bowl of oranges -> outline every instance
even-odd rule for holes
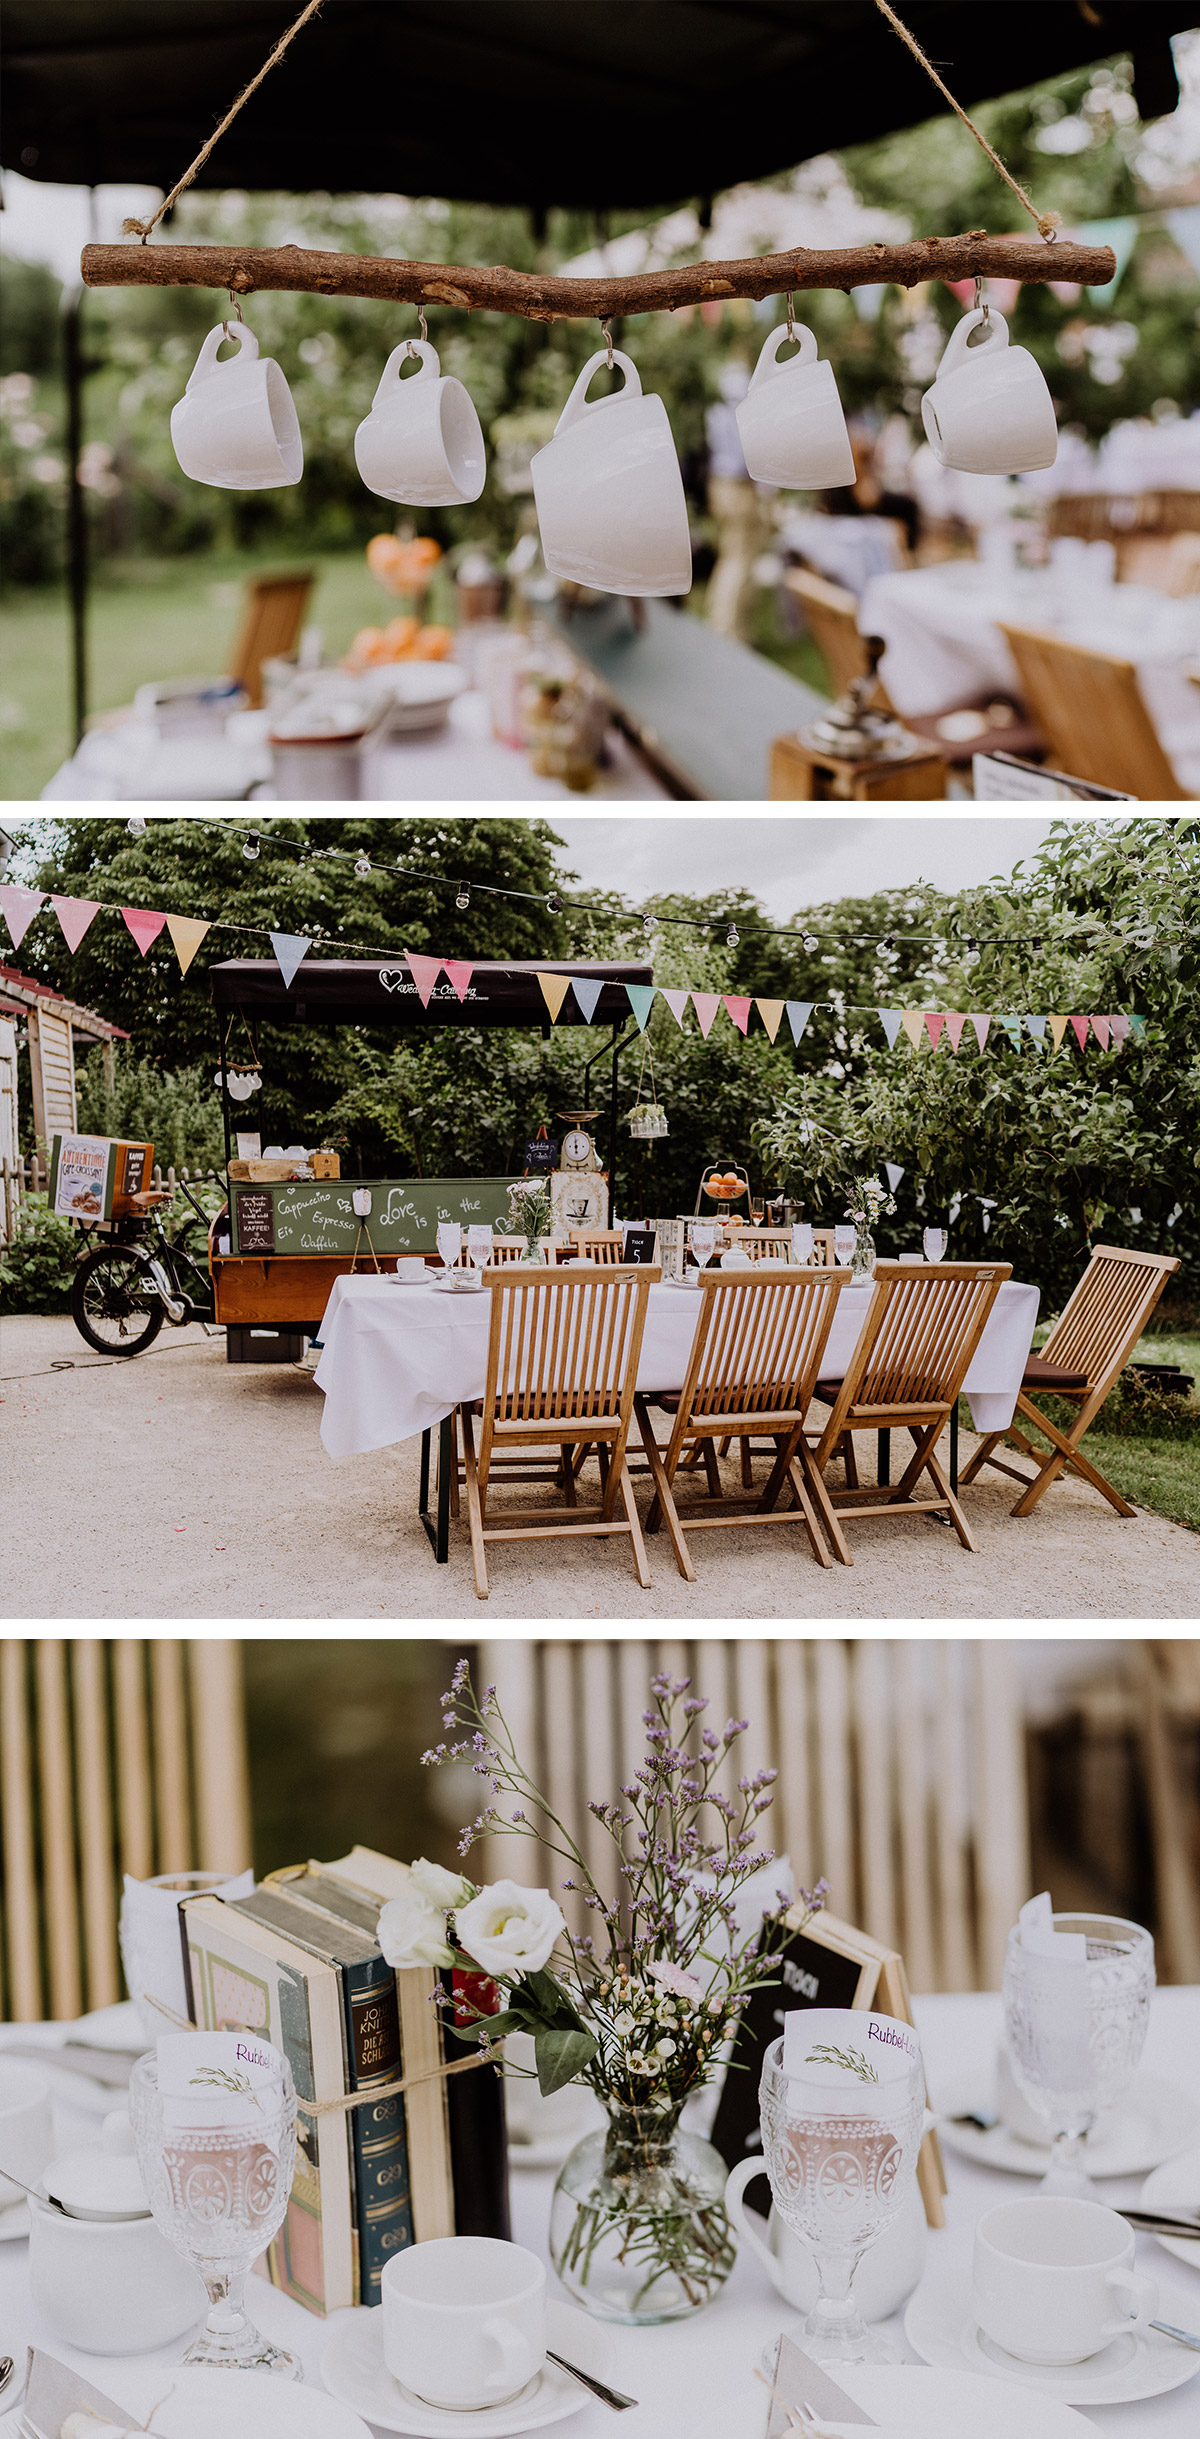
[[[723,1172],[715,1170],[702,1179],[702,1190],[718,1202],[730,1203],[748,1192],[748,1179],[731,1169]]]

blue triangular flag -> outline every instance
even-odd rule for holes
[[[1071,232],[1078,242],[1086,245],[1111,247],[1115,257],[1115,271],[1111,282],[1088,286],[1087,293],[1092,306],[1112,305],[1140,232],[1140,221],[1136,215],[1122,215],[1085,222]]]
[[[631,1008],[637,1022],[639,1031],[644,1032],[656,994],[656,985],[636,985],[626,984],[626,990]]]
[[[897,1009],[881,1009],[877,1011],[886,1036],[889,1049],[894,1047],[902,1022],[902,1011]]]
[[[798,1044],[805,1030],[816,1003],[805,1003],[793,1002],[789,1000],[786,1004],[786,1010],[793,1037],[794,1044]]]
[[[1047,1020],[1045,1015],[1026,1014],[1025,1021],[1032,1038],[1040,1045],[1044,1043]]]
[[[269,936],[284,980],[285,989],[290,988],[296,972],[312,943],[309,937],[290,935],[272,931]]]
[[[997,1013],[995,1021],[1003,1027],[1011,1047],[1018,1051],[1021,1043],[1021,1017],[1015,1013],[1003,1014]]]
[[[1196,270],[1200,273],[1200,205],[1192,205],[1168,212],[1164,216],[1167,227],[1172,237]]]
[[[597,1003],[603,987],[603,982],[572,977],[571,987],[587,1024],[592,1023]]]

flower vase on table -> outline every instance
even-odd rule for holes
[[[855,1227],[855,1243],[851,1263],[852,1275],[856,1278],[873,1276],[877,1255],[873,1229],[881,1215],[895,1212],[895,1200],[876,1175],[867,1177],[857,1177],[852,1182],[845,1216]]]
[[[590,1803],[588,1811],[615,1849],[612,1873],[595,1878],[570,1830],[523,1769],[493,1687],[478,1698],[463,1660],[444,1699],[445,1741],[424,1758],[435,1763],[470,1762],[488,1790],[480,1816],[462,1837],[464,1855],[477,1834],[526,1836],[570,1865],[563,1887],[581,1900],[591,1932],[571,1931],[550,1892],[501,1881],[482,1889],[421,1859],[411,1867],[411,1892],[385,1907],[378,1923],[383,1954],[396,1968],[420,1962],[485,1971],[500,1989],[502,2006],[461,2034],[491,2057],[507,2034],[532,2035],[539,2091],[547,2098],[575,2080],[587,2084],[605,2108],[607,2124],[578,2143],[557,2177],[551,2214],[549,2254],[570,2296],[598,2317],[636,2325],[684,2318],[712,2299],[729,2275],[736,2254],[724,2202],[727,2167],[714,2147],[680,2123],[686,2101],[715,2077],[747,1994],[776,1977],[780,1947],[824,1903],[824,1882],[794,1909],[792,1889],[771,1882],[772,1854],[755,1849],[758,1818],[769,1805],[774,1769],[740,1776],[735,1797],[723,1792],[731,1750],[748,1723],[731,1719],[721,1732],[701,1724],[707,1703],[664,1674],[651,1680],[644,1761],[617,1801]],[[604,1881],[624,1891],[620,1901],[604,1893]]]
[[[508,1189],[511,1233],[524,1239],[523,1261],[530,1263],[544,1263],[547,1257],[540,1239],[552,1229],[553,1213],[549,1186],[544,1177],[530,1177],[514,1182]]]

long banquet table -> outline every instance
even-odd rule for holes
[[[784,2329],[799,2339],[801,2318],[776,2296],[759,2262],[744,2249],[726,2286],[714,2304],[681,2324],[649,2329],[612,2328],[612,2380],[639,2405],[620,2419],[624,2439],[764,2439],[766,2399],[752,2376],[761,2350]],[[995,1993],[917,1998],[914,2008],[935,2107],[960,2109],[989,2098],[1001,2005]],[[40,2319],[29,2297],[26,2242],[0,2243],[0,2352],[17,2352],[32,2341],[73,2364],[106,2393],[120,2401],[121,2360],[82,2354],[59,2343]],[[1028,2180],[969,2163],[947,2150],[947,2226],[929,2236],[925,2278],[968,2256],[974,2223],[986,2208],[1034,2190]],[[1167,1988],[1155,1997],[1144,2058],[1146,2069],[1192,2091],[1200,2039],[1200,1988]],[[1193,2439],[1200,2422],[1200,2355],[1195,2380],[1157,2399],[1090,2409],[1087,2419],[1110,2439]],[[254,2279],[249,2296],[254,2317],[271,2337],[301,2354],[307,2380],[319,2390],[327,2327],[281,2293]],[[1136,2239],[1137,2267],[1159,2282],[1161,2316],[1187,2329],[1200,2329],[1200,2272],[1175,2260],[1150,2236]],[[514,2238],[544,2256],[553,2172],[515,2170],[512,2178]],[[573,2439],[607,2439],[615,2426],[607,2407],[589,2402],[561,2428]],[[57,2131],[64,2144],[98,2138],[99,2108],[88,2122],[75,2111],[62,2112]],[[1104,2181],[1102,2196],[1113,2206],[1135,2204],[1143,2179],[1134,2176]],[[43,2037],[52,2045],[66,2036],[67,2026],[0,2026],[0,2041]],[[886,2325],[905,2361],[918,2361],[898,2316]],[[140,2366],[177,2363],[182,2344],[136,2358]],[[1021,2439],[1023,2391],[1012,2385],[1012,2439]],[[0,2418],[0,2432],[15,2439],[16,2414]]]

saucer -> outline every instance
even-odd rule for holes
[[[1019,2429],[1020,2439],[1078,2439],[1096,2426],[1059,2399],[1024,2389],[1020,2410],[999,2380],[963,2371],[904,2364],[895,2366],[836,2366],[837,2384],[895,2439],[964,2439],[1012,2439]],[[834,2423],[833,2427],[849,2434],[854,2425]]]
[[[1200,2150],[1192,2150],[1174,2158],[1157,2169],[1148,2179],[1139,2196],[1138,2207],[1143,2210],[1195,2208],[1200,2200]],[[1200,2239],[1160,2236],[1155,2239],[1167,2251],[1193,2269],[1200,2269]]]
[[[117,2404],[140,2417],[154,2413],[155,2439],[372,2439],[363,2419],[344,2403],[307,2385],[262,2372],[226,2370],[217,2375],[203,2366],[164,2369],[161,2365],[125,2368],[111,2375]]]
[[[1166,2079],[1139,2069],[1094,2139],[1085,2142],[1083,2165],[1093,2179],[1143,2174],[1164,2164],[1200,2135],[1200,2105],[1189,2093]],[[1049,2147],[1024,2141],[1001,2122],[985,2130],[942,2117],[938,2125],[939,2137],[949,2148],[982,2166],[1041,2178],[1051,2162]]]
[[[354,2408],[380,2431],[405,2434],[405,2439],[443,2439],[443,2435],[471,2433],[471,2439],[510,2439],[567,2419],[595,2401],[581,2384],[549,2362],[519,2396],[503,2405],[466,2411],[435,2408],[413,2395],[388,2371],[383,2358],[382,2310],[378,2308],[348,2310],[332,2319],[321,2367],[322,2378],[332,2394]],[[547,2343],[599,2379],[611,2379],[612,2346],[607,2334],[585,2314],[551,2300],[547,2307]]]
[[[1140,2401],[1178,2388],[1200,2373],[1200,2355],[1149,2328],[1121,2335],[1085,2362],[1055,2366],[1027,2363],[1005,2352],[979,2329],[974,2310],[969,2259],[923,2282],[908,2305],[904,2320],[905,2336],[926,2362],[944,2368],[988,2374],[1075,2406],[1086,2407]]]

